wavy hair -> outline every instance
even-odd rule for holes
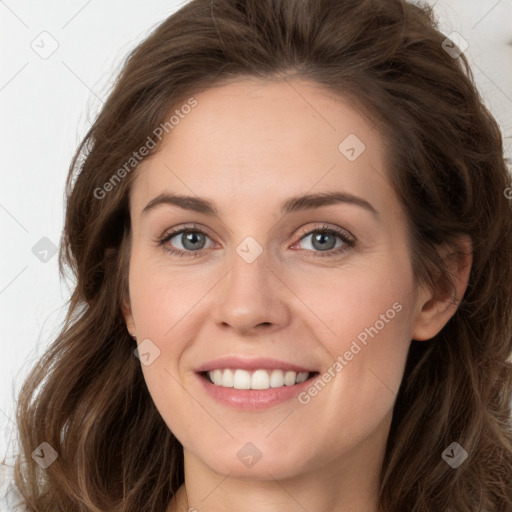
[[[495,119],[484,105],[464,53],[455,58],[442,48],[444,39],[431,8],[396,0],[192,0],[157,26],[149,36],[130,53],[99,115],[79,146],[70,167],[66,187],[66,214],[59,255],[60,277],[70,271],[75,281],[62,330],[32,369],[20,392],[16,412],[20,448],[15,464],[15,482],[29,510],[40,512],[162,512],[184,480],[183,449],[159,414],[148,391],[120,308],[128,295],[127,281],[130,241],[129,191],[137,169],[126,165],[176,108],[192,95],[230,80],[248,77],[270,80],[293,78],[311,81],[343,98],[350,98],[361,112],[375,122],[386,143],[388,176],[407,215],[411,257],[416,281],[449,288],[453,278],[438,255],[442,244],[456,245],[460,235],[470,236],[473,246],[473,263],[466,293],[446,326],[430,342],[411,341],[403,380],[397,396],[380,479],[379,505],[383,512],[481,511],[512,512],[512,428],[511,417],[512,363],[512,210],[506,192],[512,184],[503,156],[502,137]],[[58,458],[45,471],[32,461],[31,452],[44,441],[57,450]],[[468,460],[454,470],[440,456],[454,440],[469,453]]]

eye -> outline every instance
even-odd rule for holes
[[[166,234],[162,239],[158,240],[158,245],[163,246],[164,250],[174,255],[178,255],[181,257],[196,257],[203,253],[205,239],[209,237],[204,231],[194,226],[190,226],[184,228],[178,229]],[[182,248],[174,249],[169,243],[174,237],[182,246]]]
[[[302,241],[311,237],[311,245],[314,250],[307,250],[307,254],[313,257],[331,257],[339,255],[348,251],[355,246],[356,240],[348,232],[337,227],[330,227],[325,225],[308,231],[300,238],[302,239],[291,247],[294,247]],[[342,242],[336,246],[337,239]]]
[[[329,257],[339,255],[348,251],[355,246],[356,240],[346,231],[337,227],[330,227],[324,225],[303,233],[299,241],[294,244],[291,248],[295,248],[301,242],[311,236],[313,249],[307,249],[306,254],[313,257]],[[196,257],[201,255],[206,250],[205,245],[206,238],[210,238],[201,228],[193,226],[179,228],[168,233],[162,238],[157,240],[157,245],[163,247],[168,253],[182,257]],[[169,244],[175,237],[177,242]],[[176,250],[176,243],[181,244]],[[342,241],[336,246],[337,240]]]

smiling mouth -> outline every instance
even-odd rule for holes
[[[267,369],[258,369],[254,371],[249,371],[241,369],[217,369],[209,371],[200,372],[199,374],[210,383],[220,387],[244,390],[263,390],[273,388],[277,388],[288,387],[303,383],[318,376],[320,372],[299,372],[276,369],[271,370]]]

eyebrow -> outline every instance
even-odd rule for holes
[[[377,217],[379,217],[379,213],[369,202],[362,198],[346,192],[324,192],[326,193],[309,194],[288,198],[281,206],[281,214],[284,215],[294,212],[304,211],[330,205],[343,203],[355,205],[367,210]],[[172,193],[162,193],[150,201],[142,210],[141,215],[145,215],[156,208],[161,205],[170,205],[211,216],[221,217],[220,212],[212,201],[205,198],[190,196],[180,195]]]

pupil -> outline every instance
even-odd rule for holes
[[[333,247],[329,247],[326,249],[331,249],[335,246],[335,240],[331,233],[329,234],[320,233],[313,237],[313,245],[315,246],[315,243],[318,242],[320,243],[319,247],[315,247],[320,249],[324,248],[326,248],[325,238],[331,237],[331,244],[329,244]],[[334,240],[334,245],[332,243]]]
[[[187,233],[183,235],[185,236],[183,244],[185,248],[190,249],[197,249],[197,246],[193,245],[193,244],[197,242],[197,241],[201,239],[202,235],[194,233]],[[189,242],[192,244],[191,246],[188,246]]]

